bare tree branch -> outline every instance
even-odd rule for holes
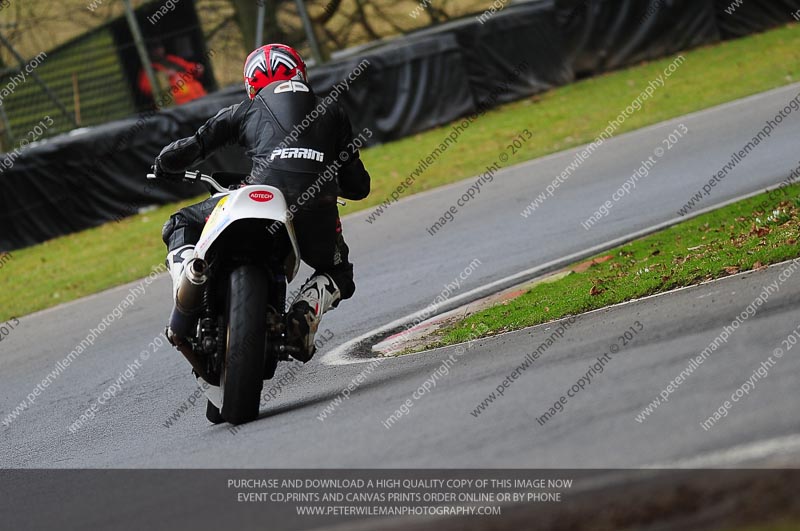
[[[338,10],[341,5],[342,0],[330,0],[326,5],[322,14],[314,18],[313,22],[319,25],[324,25],[331,20]]]
[[[356,11],[360,23],[367,33],[369,37],[373,40],[378,40],[381,38],[375,31],[368,22],[367,17],[363,4],[363,0],[355,0],[356,7]]]

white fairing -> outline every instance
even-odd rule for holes
[[[269,229],[274,221],[279,221],[285,225],[290,239],[293,251],[288,255],[284,268],[288,281],[292,281],[298,272],[300,264],[300,255],[297,240],[291,220],[287,220],[288,209],[285,199],[280,190],[274,187],[265,185],[249,185],[226,194],[217,194],[223,196],[208,219],[194,253],[195,257],[205,259],[206,254],[212,245],[226,229],[238,220],[249,219],[265,219],[265,237],[269,235]]]

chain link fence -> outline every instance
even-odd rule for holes
[[[55,48],[24,60],[13,66],[0,71],[0,152],[11,152],[43,118],[50,117],[54,123],[43,133],[45,138],[84,127],[93,126],[128,117],[154,107],[154,96],[143,93],[140,83],[142,68],[126,19],[119,17]],[[172,56],[205,65],[200,81],[206,91],[216,90],[216,84],[208,59],[202,33],[193,2],[188,1],[182,5],[177,4],[175,16],[159,21],[157,26],[147,20],[161,4],[149,3],[136,11],[147,48],[162,47]],[[171,88],[160,75],[163,92]]]

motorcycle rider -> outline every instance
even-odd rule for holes
[[[324,109],[312,121],[310,112],[324,103],[313,92],[308,83],[306,65],[297,51],[285,44],[270,44],[255,49],[247,58],[244,65],[244,83],[249,99],[219,111],[192,136],[178,140],[165,147],[156,158],[154,168],[156,179],[181,180],[184,171],[210,156],[217,148],[236,143],[244,147],[253,164],[245,184],[265,184],[277,187],[285,195],[288,205],[298,205],[293,221],[302,259],[315,270],[292,303],[288,316],[288,342],[300,350],[292,356],[306,363],[315,354],[314,337],[323,314],[354,294],[353,267],[348,258],[349,250],[343,238],[336,200],[337,195],[352,200],[364,199],[369,193],[370,177],[352,144],[353,136],[350,121],[338,102]],[[208,217],[218,202],[214,197],[182,209],[165,222],[162,237],[168,249],[167,262],[173,281],[173,298],[183,273],[184,263],[190,258]],[[339,166],[338,175],[318,188],[310,187],[326,169]],[[299,196],[317,190],[310,201],[298,202]]]

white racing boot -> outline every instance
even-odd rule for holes
[[[305,363],[313,357],[316,349],[314,341],[322,315],[335,305],[341,300],[340,290],[333,280],[327,275],[315,275],[306,281],[299,294],[293,303],[288,314],[288,338],[290,346],[298,347],[299,351],[291,353],[292,357]]]
[[[195,247],[194,245],[186,245],[168,253],[166,260],[167,264],[173,283],[172,293],[173,301],[174,303],[176,296],[181,279],[183,275],[185,264],[192,258]]]

